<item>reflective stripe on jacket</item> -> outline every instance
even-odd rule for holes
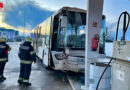
[[[35,53],[34,49],[33,51],[30,52],[30,55],[34,55]]]
[[[6,61],[4,62],[8,61],[8,58],[0,58],[0,61],[2,62]]]
[[[28,84],[29,80],[30,79],[23,79],[23,82],[27,82]]]
[[[32,63],[31,59],[30,61],[25,60],[21,60],[21,63],[24,64],[32,64]]]

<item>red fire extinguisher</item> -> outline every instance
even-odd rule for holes
[[[97,33],[92,40],[92,49],[93,51],[97,51],[98,48],[99,36]]]

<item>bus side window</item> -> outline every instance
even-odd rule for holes
[[[49,47],[49,43],[50,35],[50,30],[51,18],[47,20],[46,23],[46,32],[45,39],[46,39],[45,43],[47,47]]]
[[[43,40],[42,40],[41,27],[38,27],[38,46],[42,46]]]

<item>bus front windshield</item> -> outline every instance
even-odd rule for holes
[[[67,16],[68,16],[68,21],[67,28],[65,36],[65,43],[66,47],[70,48],[71,49],[85,49],[85,38],[86,28],[85,30],[86,26],[85,27],[86,23],[86,13],[73,12],[69,12]]]
[[[86,13],[76,12],[68,12],[67,15],[67,27],[63,29],[64,28],[60,29],[58,40],[59,44],[58,43],[59,47],[57,48],[62,48],[66,47],[70,49],[79,50],[85,50],[85,45],[86,29]],[[106,20],[105,16],[103,16],[102,21],[101,33],[100,38],[100,50],[104,50],[99,52],[103,53],[104,52],[105,42],[105,33],[106,25],[105,27]]]

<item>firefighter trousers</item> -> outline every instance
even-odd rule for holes
[[[4,76],[3,75],[4,70],[6,63],[7,62],[4,62],[0,61],[0,77]]]
[[[21,63],[20,66],[20,73],[19,78],[22,78],[24,80],[29,80],[30,75],[31,71],[31,64],[25,64]]]

